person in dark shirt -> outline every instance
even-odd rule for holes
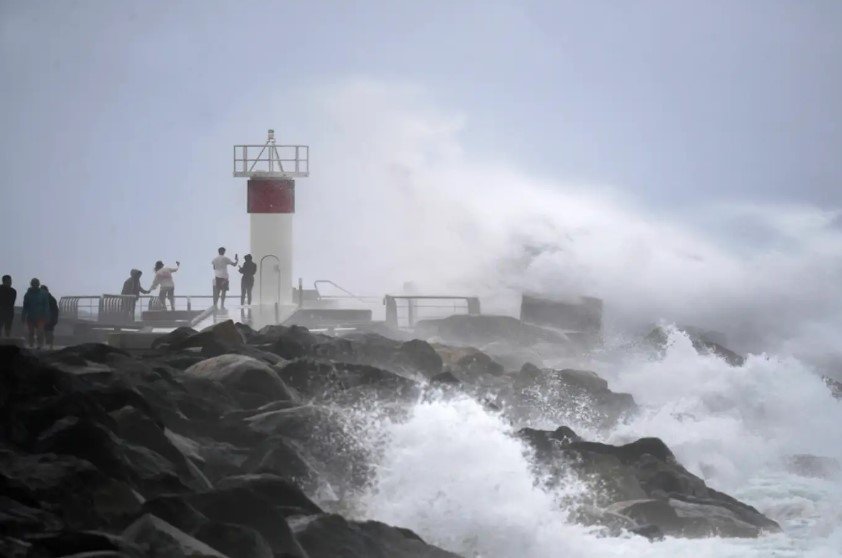
[[[24,296],[22,311],[22,318],[28,329],[28,341],[30,347],[37,347],[39,350],[43,345],[45,327],[50,318],[49,300],[47,294],[40,287],[40,282],[37,278],[33,278],[27,291]]]
[[[6,337],[10,336],[14,315],[14,307],[16,300],[16,290],[12,288],[12,277],[5,274],[2,278],[2,285],[0,285],[0,334]]]
[[[121,294],[135,297],[135,299],[126,299],[124,302],[124,310],[128,317],[133,317],[136,309],[137,302],[141,293],[145,294],[149,294],[151,291],[143,289],[140,283],[140,278],[142,274],[142,271],[137,269],[132,269],[130,272],[130,277],[124,282]]]
[[[46,295],[48,299],[49,309],[49,317],[44,328],[46,342],[51,350],[54,348],[54,331],[59,319],[59,309],[57,301],[51,293],[46,285],[42,285],[41,289]]]
[[[131,295],[138,296],[142,293],[148,295],[151,291],[143,289],[140,283],[140,278],[142,274],[142,271],[137,269],[132,269],[130,272],[130,277],[124,282],[121,294],[124,295]]]
[[[252,256],[249,254],[245,256],[243,266],[239,267],[239,271],[242,275],[241,284],[241,305],[245,305],[246,299],[248,300],[248,304],[251,305],[252,301],[252,293],[254,282],[254,277],[257,271],[257,265],[252,260]]]

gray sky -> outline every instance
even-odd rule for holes
[[[838,228],[833,216],[842,203],[842,3],[833,1],[449,2],[106,2],[1,0],[0,5],[0,161],[3,201],[0,211],[0,264],[20,283],[36,274],[60,293],[116,291],[132,266],[144,269],[147,283],[154,260],[183,260],[177,291],[197,292],[210,285],[209,261],[220,243],[244,254],[248,238],[243,183],[231,177],[231,144],[262,142],[267,127],[276,126],[283,141],[312,144],[313,176],[299,183],[295,274],[309,281],[324,276],[354,282],[360,255],[367,255],[366,266],[388,276],[403,242],[367,245],[370,235],[385,236],[375,214],[397,212],[375,192],[391,195],[392,146],[404,141],[414,188],[424,178],[424,168],[457,153],[459,167],[501,169],[550,187],[604,194],[646,222],[675,225],[734,256],[758,247],[785,252],[791,239],[767,223],[804,222],[813,210],[823,212],[821,228]],[[786,207],[785,216],[757,219],[721,211],[728,207]],[[434,157],[416,168],[412,158]],[[803,219],[786,211],[807,212]]]

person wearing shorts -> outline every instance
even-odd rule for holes
[[[10,337],[14,316],[14,307],[17,295],[16,291],[12,286],[12,277],[5,274],[2,278],[2,285],[0,285],[0,334],[6,337]]]
[[[24,296],[22,318],[27,327],[28,333],[28,343],[30,347],[34,347],[39,349],[43,347],[45,327],[49,321],[50,315],[49,299],[46,292],[40,288],[40,282],[37,278],[33,278],[30,283],[30,287]]]
[[[236,253],[234,261],[225,256],[226,249],[223,246],[218,249],[218,256],[212,260],[212,266],[214,271],[213,294],[213,304],[215,309],[218,303],[221,299],[221,308],[225,308],[225,300],[229,285],[228,267],[238,265],[238,256]]]
[[[174,283],[172,274],[178,271],[181,263],[177,260],[175,268],[165,267],[162,261],[157,261],[155,265],[155,276],[150,291],[154,290],[158,286],[160,286],[158,301],[164,310],[166,310],[166,300],[169,300],[172,310],[175,311],[174,291]]]

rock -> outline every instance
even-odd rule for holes
[[[696,328],[688,327],[682,327],[678,330],[688,336],[694,348],[698,353],[703,355],[712,354],[717,356],[722,359],[730,365],[736,367],[743,366],[746,358],[742,356],[718,343],[706,338],[704,334]],[[668,341],[668,334],[662,327],[656,327],[646,336],[645,340],[659,350],[664,350]]]
[[[298,407],[259,414],[249,418],[245,422],[254,433],[263,436],[282,436],[307,453],[300,453],[302,459],[318,468],[319,473],[333,486],[362,486],[367,482],[372,471],[370,448],[364,441],[358,440],[353,431],[354,425],[349,423],[347,417],[338,410],[316,405],[307,405]]]
[[[309,359],[298,359],[287,364],[277,371],[285,383],[300,392],[318,401],[329,399],[334,400],[343,395],[342,401],[353,402],[362,397],[382,398],[388,401],[411,400],[418,396],[420,388],[416,382],[388,371],[367,365],[339,362],[327,362]]]
[[[50,508],[70,529],[82,529],[97,528],[120,523],[138,513],[143,499],[126,484],[107,477],[89,462],[67,455],[48,455],[16,454],[7,450],[0,450],[0,484],[5,495],[28,506],[43,502],[50,504]]]
[[[99,531],[59,531],[27,536],[26,541],[31,544],[36,556],[40,553],[49,556],[62,556],[85,553],[108,551],[120,552],[140,557],[140,549],[129,544],[118,536]]]
[[[185,371],[184,375],[188,377],[201,378],[218,382],[233,391],[237,399],[244,405],[248,407],[255,407],[270,402],[279,400],[290,401],[295,397],[275,370],[268,365],[250,357],[231,354],[227,354],[207,359],[192,366]]]
[[[838,477],[842,471],[839,461],[833,458],[804,454],[797,454],[789,457],[786,461],[786,466],[788,471],[802,476],[816,478],[831,479]]]
[[[665,538],[663,530],[659,527],[655,525],[648,524],[632,528],[629,530],[633,533],[644,537],[651,541],[660,541]]]
[[[440,373],[442,369],[442,359],[429,343],[417,339],[403,342],[396,353],[394,360],[397,365],[408,369],[418,371],[424,374],[428,378]]]
[[[122,535],[124,539],[136,544],[144,551],[147,556],[163,556],[175,558],[227,558],[226,556],[202,542],[151,514],[146,514],[133,523],[123,531]]]
[[[28,506],[4,495],[0,495],[0,533],[7,535],[19,535],[31,532],[37,532],[42,530],[55,531],[59,530],[63,524],[61,520],[53,514],[39,508]]]
[[[208,519],[182,497],[178,495],[164,495],[145,501],[142,507],[141,515],[151,515],[159,518],[171,525],[187,533],[193,533],[199,529],[204,524],[208,523]]]
[[[198,333],[195,329],[188,327],[182,326],[154,340],[151,345],[152,349],[174,349],[186,346],[185,345],[185,341]]]
[[[286,360],[290,360],[307,356],[311,354],[315,345],[319,342],[319,338],[309,332],[307,328],[296,326],[291,326],[285,330],[275,329],[272,333],[277,335],[277,339],[274,343],[271,350]],[[284,326],[276,326],[277,329]]]
[[[197,333],[191,334],[184,332],[167,340],[167,349],[171,351],[195,347],[201,348],[203,356],[215,356],[226,353],[243,346],[246,342],[232,320],[227,320],[210,326]],[[165,342],[161,341],[161,347]]]
[[[548,473],[551,477],[549,484],[562,483],[568,466],[585,482],[593,486],[594,502],[609,512],[624,515],[633,519],[640,525],[655,525],[668,535],[693,537],[702,536],[757,536],[761,533],[779,531],[778,525],[755,509],[709,487],[679,464],[670,449],[658,438],[642,438],[629,444],[619,446],[583,441],[568,429],[553,432],[525,429],[518,434],[535,448],[539,472]]]
[[[229,523],[248,527],[258,532],[277,556],[286,553],[292,557],[307,558],[292,533],[286,521],[286,516],[292,513],[302,513],[301,499],[292,499],[287,502],[291,507],[284,508],[284,501],[273,501],[269,495],[259,493],[251,486],[246,484],[184,496],[185,500],[211,521],[222,523]]]
[[[57,422],[40,436],[36,448],[40,453],[55,453],[72,455],[89,461],[111,478],[131,483],[147,494],[183,489],[184,485],[180,481],[173,465],[159,454],[145,447],[132,445],[117,438],[112,432],[100,425],[89,420],[70,416]]]
[[[563,370],[541,369],[527,363],[517,374],[513,375],[510,387],[501,392],[501,397],[507,405],[510,414],[514,419],[525,422],[532,420],[552,420],[557,423],[584,423],[594,428],[607,428],[637,411],[637,406],[632,396],[626,393],[617,393],[610,390],[606,381],[594,373],[589,371],[567,369]]]
[[[287,480],[273,474],[248,474],[228,477],[220,480],[217,484],[217,490],[236,489],[241,489],[256,497],[266,498],[275,505],[296,510],[298,515],[306,515],[321,513],[321,509],[314,503],[294,484]]]
[[[430,379],[430,383],[434,385],[438,384],[443,385],[457,386],[463,383],[450,372],[446,371],[441,373],[434,376]]]
[[[202,526],[194,535],[197,539],[222,552],[231,557],[242,558],[273,558],[273,552],[262,536],[255,530],[245,526],[227,523],[211,522]]]
[[[311,492],[316,492],[318,488],[319,476],[315,466],[302,454],[306,453],[293,442],[281,436],[273,436],[266,439],[255,448],[242,465],[241,470],[250,473],[266,473],[275,475],[286,480]],[[230,473],[235,476],[239,471]]]
[[[560,426],[554,431],[546,431],[529,428],[524,428],[518,431],[517,435],[528,443],[539,455],[544,456],[551,452],[555,449],[561,447],[569,446],[571,443],[581,441],[581,439],[571,428],[564,426]]]
[[[617,503],[609,508],[611,511],[625,515],[643,524],[655,526],[667,535],[694,538],[717,536],[722,537],[757,537],[765,531],[762,527],[745,522],[730,510],[714,504],[684,501],[673,498],[648,499]]]
[[[392,527],[375,521],[359,522],[350,522],[338,515],[317,515],[300,519],[294,523],[295,534],[310,558],[406,558],[458,558],[456,555],[425,543],[422,539],[409,530]]]

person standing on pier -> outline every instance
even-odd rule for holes
[[[165,267],[162,261],[157,261],[155,265],[155,276],[149,291],[153,290],[160,285],[159,295],[158,299],[164,310],[166,310],[166,300],[169,299],[173,311],[175,311],[174,290],[174,283],[172,275],[180,269],[180,262],[176,261],[176,268]]]
[[[239,268],[239,272],[242,274],[241,283],[241,305],[245,305],[247,300],[250,306],[252,302],[252,292],[254,284],[254,278],[257,271],[257,265],[252,260],[252,256],[248,254],[244,256],[244,264]]]
[[[14,307],[16,300],[16,291],[12,286],[12,277],[5,274],[2,278],[2,285],[0,285],[0,336],[10,337],[14,316]]]
[[[228,266],[236,266],[238,263],[238,256],[236,253],[234,261],[225,256],[226,249],[223,246],[218,249],[218,256],[212,260],[212,265],[214,272],[213,297],[213,304],[215,309],[221,298],[221,308],[225,309],[225,298],[229,285]]]
[[[28,330],[28,342],[30,347],[42,348],[44,341],[44,330],[50,316],[49,300],[47,294],[40,287],[40,282],[37,278],[33,278],[30,283],[30,287],[25,294],[23,302],[22,319],[26,325]]]
[[[130,276],[124,283],[121,293],[123,295],[136,297],[133,299],[127,299],[125,311],[128,316],[134,316],[136,305],[141,293],[145,294],[149,294],[151,291],[143,289],[140,283],[140,278],[142,274],[142,271],[137,269],[132,269],[130,272]]]
[[[53,295],[49,292],[49,288],[45,285],[41,285],[41,290],[47,295],[49,310],[49,316],[44,329],[46,342],[51,351],[54,347],[54,334],[55,328],[58,322],[60,312],[57,301]]]

